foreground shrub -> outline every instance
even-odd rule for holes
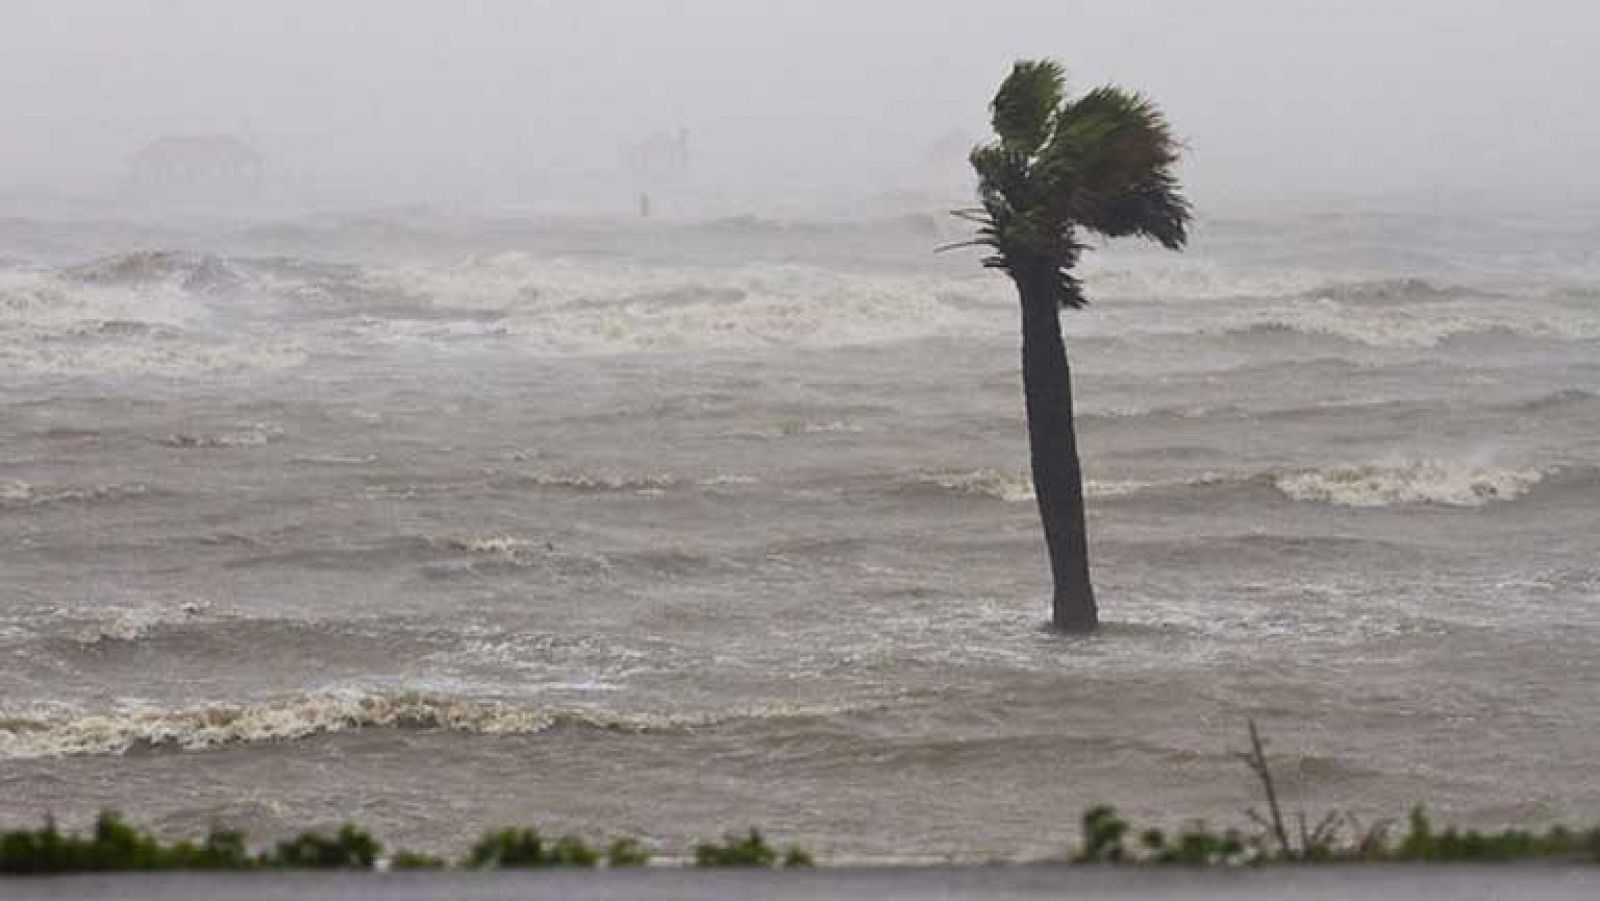
[[[557,840],[548,856],[550,866],[593,868],[598,864],[601,855],[588,847],[578,837],[567,835]]]
[[[606,853],[606,859],[609,866],[615,868],[642,866],[648,864],[651,854],[634,838],[619,838],[612,842]]]
[[[466,867],[479,868],[537,866],[543,862],[543,843],[537,831],[526,829],[507,829],[486,834],[472,847],[463,863]]]
[[[1080,819],[1084,845],[1074,861],[1080,863],[1121,863],[1127,858],[1123,840],[1129,825],[1117,815],[1114,808],[1106,805],[1097,805],[1087,810]]]
[[[1410,814],[1408,834],[1391,854],[1386,847],[1379,850],[1380,858],[1411,862],[1502,862],[1514,860],[1547,859],[1600,862],[1600,826],[1586,833],[1574,832],[1562,826],[1554,826],[1542,834],[1513,828],[1497,832],[1461,831],[1451,828],[1436,834],[1424,809],[1418,805]]]
[[[1277,831],[1268,824],[1252,835],[1231,828],[1217,833],[1198,820],[1171,837],[1156,827],[1143,830],[1139,835],[1138,850],[1130,850],[1122,843],[1129,826],[1110,807],[1096,806],[1083,815],[1084,845],[1073,861],[1082,864],[1145,864],[1201,867],[1301,863],[1493,863],[1517,861],[1584,862],[1600,863],[1600,828],[1578,833],[1558,825],[1542,833],[1512,828],[1496,832],[1449,829],[1437,833],[1423,808],[1412,809],[1408,832],[1396,843],[1391,840],[1386,822],[1364,829],[1351,817],[1328,816],[1314,827],[1298,819],[1298,838],[1280,842]]]
[[[323,869],[351,868],[370,869],[381,852],[381,844],[352,824],[345,824],[332,839],[318,833],[306,832],[291,840],[278,843],[273,853],[263,857],[262,863],[268,867]]]
[[[389,867],[394,870],[412,870],[441,869],[448,866],[447,862],[441,858],[430,854],[406,851],[396,852],[389,862]]]
[[[1293,816],[1294,831],[1282,807],[1266,752],[1266,744],[1253,721],[1249,721],[1250,750],[1238,754],[1260,783],[1267,813],[1246,810],[1259,831],[1248,835],[1236,829],[1215,833],[1204,822],[1195,822],[1170,838],[1158,827],[1141,831],[1138,852],[1129,852],[1123,841],[1130,827],[1111,806],[1092,806],[1082,816],[1082,845],[1073,862],[1085,864],[1131,863],[1204,867],[1248,864],[1409,862],[1414,863],[1488,863],[1533,860],[1600,863],[1600,827],[1581,833],[1557,825],[1542,833],[1513,828],[1492,832],[1447,830],[1437,833],[1421,805],[1410,812],[1408,831],[1397,845],[1390,841],[1389,824],[1384,821],[1364,829],[1352,815],[1328,814],[1313,826],[1303,811]]]
[[[229,870],[250,868],[254,863],[246,846],[244,834],[237,831],[213,830],[198,847],[187,840],[178,842],[172,849],[173,868],[200,870]]]
[[[694,846],[695,865],[699,867],[773,867],[776,861],[776,854],[757,830],[751,829],[746,837],[740,838],[731,834],[726,836],[722,844],[704,843]]]
[[[548,846],[535,829],[506,829],[487,834],[473,846],[462,865],[471,868],[533,868],[556,867],[595,867],[599,861],[599,854],[585,845],[578,837],[567,835]]]
[[[1330,815],[1313,825],[1302,815],[1284,818],[1274,801],[1270,816],[1254,816],[1258,831],[1214,830],[1197,820],[1171,836],[1154,827],[1136,833],[1112,806],[1092,806],[1082,817],[1083,846],[1073,861],[1086,864],[1166,865],[1204,867],[1298,863],[1494,863],[1516,861],[1600,864],[1600,827],[1580,832],[1557,826],[1542,832],[1512,828],[1495,831],[1436,829],[1423,807],[1412,809],[1405,833],[1393,839],[1386,821],[1364,829],[1353,817]],[[383,850],[376,840],[350,823],[331,836],[311,831],[275,845],[271,852],[252,856],[242,833],[214,828],[201,842],[185,840],[168,845],[128,824],[116,812],[101,812],[88,835],[64,834],[48,817],[41,828],[0,832],[0,875],[128,871],[340,868],[371,869]],[[484,834],[460,865],[474,868],[553,867],[595,868],[603,855],[571,834],[549,843],[534,829],[508,829]],[[778,851],[754,828],[743,836],[728,834],[722,843],[702,843],[692,849],[697,867],[812,867],[812,857],[797,846]],[[606,847],[603,859],[613,868],[648,864],[651,854],[634,838],[619,838]],[[394,870],[435,869],[450,865],[438,856],[401,851],[388,862]],[[1264,781],[1271,780],[1258,739],[1254,751]]]
[[[734,867],[769,868],[777,866],[779,862],[777,853],[765,840],[758,830],[752,828],[743,838],[730,834],[726,836],[722,844],[704,843],[694,846],[695,866],[705,868]],[[814,864],[810,855],[802,849],[792,846],[786,851],[781,864],[786,867],[809,867]]]
[[[163,846],[157,839],[130,826],[115,812],[105,811],[98,816],[91,834],[85,837],[62,834],[50,818],[39,830],[17,830],[0,833],[0,873],[16,874],[183,869],[205,870],[242,869],[253,865],[240,833],[214,830],[200,845],[185,841],[169,847]]]
[[[1230,829],[1220,834],[1213,833],[1204,822],[1195,822],[1181,831],[1174,839],[1168,840],[1159,829],[1146,830],[1141,836],[1141,843],[1149,853],[1149,860],[1156,864],[1200,867],[1237,864],[1248,860],[1246,841],[1238,831]]]

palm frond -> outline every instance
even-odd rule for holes
[[[1061,65],[1053,60],[1018,61],[999,89],[991,104],[991,121],[996,133],[1009,148],[1026,156],[1032,156],[1049,136],[1053,120],[1063,100],[1065,89],[1065,74]]]
[[[969,161],[979,176],[979,194],[986,212],[993,218],[994,214],[993,204],[997,200],[1007,203],[1014,203],[1027,192],[1030,169],[1030,157],[1002,142],[994,142],[974,148],[969,157]]]
[[[1081,224],[1088,230],[1107,237],[1141,236],[1149,238],[1172,250],[1182,249],[1187,243],[1187,229],[1191,216],[1191,205],[1180,192],[1174,177],[1163,171],[1117,196],[1103,199],[1091,209],[1084,211]]]
[[[1087,303],[1072,271],[1085,247],[1078,239],[1079,230],[1111,237],[1139,235],[1176,250],[1186,244],[1191,211],[1173,171],[1181,149],[1161,111],[1147,97],[1112,86],[1096,88],[1071,101],[1064,101],[1064,73],[1057,63],[1046,61],[1018,61],[990,106],[998,139],[972,149],[969,159],[978,176],[979,209],[958,210],[952,214],[978,226],[973,239],[946,247],[985,246],[995,251],[981,261],[985,267],[1002,269],[1018,279],[1052,279],[1063,306],[1080,307]]]
[[[992,246],[992,243],[982,237],[945,244],[934,248],[934,253],[942,253],[961,248],[979,246]]]
[[[1093,90],[1063,108],[1049,143],[1041,152],[1038,167],[1040,177],[1050,185],[1051,201],[1063,215],[1075,218],[1103,202],[1117,198],[1151,181],[1152,174],[1164,172],[1177,161],[1179,148],[1163,115],[1149,100],[1111,85]]]

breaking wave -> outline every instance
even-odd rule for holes
[[[178,710],[155,710],[86,715],[51,712],[0,716],[0,760],[122,754],[133,750],[196,751],[232,746],[288,742],[315,736],[376,728],[447,731],[481,735],[529,735],[564,727],[634,733],[687,731],[736,721],[809,718],[871,709],[883,703],[798,704],[776,703],[720,711],[665,714],[620,712],[600,709],[554,709],[505,701],[450,698],[410,693],[393,695],[306,696],[246,705],[211,705]]]
[[[1091,257],[1083,267],[1083,279],[1091,300],[1137,301],[1163,301],[1182,300],[1201,301],[1302,296],[1315,291],[1328,282],[1325,275],[1314,270],[1264,267],[1241,268],[1204,261],[1143,261],[1136,267],[1107,264]]]
[[[538,487],[557,488],[588,492],[629,492],[642,493],[663,491],[683,485],[684,480],[675,475],[663,473],[623,474],[617,473],[571,472],[540,472],[522,474],[521,479]]]
[[[1083,277],[1092,300],[1141,301],[1255,301],[1287,299],[1379,306],[1401,303],[1431,302],[1468,297],[1489,297],[1491,293],[1467,286],[1440,284],[1414,276],[1359,272],[1337,273],[1314,269],[1265,266],[1235,266],[1200,260],[1184,261],[1148,260],[1133,268],[1098,263],[1092,258],[1083,268]]]
[[[0,365],[20,372],[69,375],[144,372],[180,374],[226,370],[283,368],[304,362],[305,354],[295,342],[278,337],[251,337],[214,330],[208,292],[222,290],[235,284],[220,261],[183,262],[176,254],[131,254],[67,271],[13,270],[0,272]]]
[[[88,487],[42,488],[23,481],[12,480],[0,482],[0,509],[11,508],[31,508],[62,504],[107,502],[142,496],[150,490],[143,483],[113,484]]]
[[[479,554],[514,556],[535,544],[531,541],[510,536],[496,535],[485,535],[446,539],[441,543],[448,548]]]
[[[1385,304],[1401,302],[1420,302],[1437,301],[1469,295],[1484,296],[1484,292],[1461,286],[1441,285],[1417,277],[1399,277],[1348,281],[1333,281],[1303,293],[1309,299],[1327,299],[1349,304]]]
[[[1431,460],[1424,460],[1396,465],[1375,465],[1281,471],[1272,475],[1273,484],[1282,493],[1297,501],[1321,502],[1350,507],[1381,507],[1425,504],[1461,507],[1479,507],[1493,502],[1514,500],[1522,497],[1547,474],[1539,469],[1495,469]]]
[[[998,305],[1004,303],[1004,286],[996,281],[844,272],[810,266],[757,263],[734,267],[657,266],[625,264],[603,266],[508,253],[462,260],[456,264],[373,268],[366,272],[365,286],[379,293],[417,298],[439,310],[501,317],[501,333],[548,353],[600,353],[698,348],[746,348],[776,346],[841,346],[934,335],[961,335],[1010,327],[992,316],[990,306],[947,302],[951,295],[979,294]]]
[[[205,613],[210,606],[208,601],[187,601],[172,608],[150,606],[108,611],[103,614],[68,622],[72,627],[68,638],[75,644],[84,648],[102,647],[112,644],[138,641],[147,637],[157,630],[178,623],[186,622]]]
[[[785,422],[773,430],[768,434],[784,437],[824,434],[851,434],[865,431],[864,427],[855,423],[837,420],[827,421],[797,421]]]
[[[991,275],[838,270],[814,265],[756,262],[727,266],[584,261],[516,252],[471,256],[454,261],[361,266],[290,259],[225,258],[170,252],[123,254],[69,269],[0,271],[0,361],[46,371],[182,371],[277,368],[302,364],[313,346],[345,351],[355,344],[460,346],[464,342],[509,343],[525,352],[557,356],[682,350],[841,347],[934,337],[1011,337],[1015,297],[1005,280]],[[1085,269],[1091,297],[1110,301],[1069,327],[1098,335],[1252,338],[1288,334],[1338,339],[1376,347],[1431,347],[1458,335],[1501,332],[1541,339],[1600,339],[1600,317],[1587,307],[1548,297],[1507,298],[1407,277],[1390,278],[1197,262]],[[251,340],[235,331],[241,324],[284,321],[293,320],[296,339]]]
[[[1600,315],[1556,304],[1483,302],[1475,303],[1440,302],[1420,309],[1408,306],[1377,308],[1351,306],[1339,301],[1323,299],[1245,311],[1225,318],[1214,332],[1235,338],[1285,333],[1317,337],[1330,337],[1377,348],[1432,348],[1454,338],[1476,335],[1500,334],[1544,340],[1579,341],[1600,339]]]
[[[921,474],[916,478],[918,482],[965,494],[1010,502],[1032,502],[1036,497],[1030,474],[1023,472],[1006,472],[987,468],[967,471],[951,471]],[[1156,487],[1163,483],[1132,480],[1114,481],[1088,480],[1084,486],[1085,495],[1090,498],[1115,498]],[[1196,480],[1177,484],[1194,484],[1202,480]]]
[[[245,282],[245,276],[235,264],[216,256],[172,251],[136,251],[103,258],[63,270],[63,275],[69,280],[86,284],[109,285],[132,285],[156,283],[172,283],[187,291],[205,291],[236,287]]]
[[[542,568],[556,575],[596,574],[610,571],[611,561],[605,555],[559,548],[550,539],[536,540],[508,535],[487,534],[454,537],[432,540],[433,545],[450,551],[463,552],[482,559],[490,564],[523,568]]]
[[[165,282],[140,286],[110,285],[92,281],[81,283],[49,271],[23,270],[0,273],[0,328],[8,331],[23,329],[66,335],[83,332],[85,327],[116,323],[123,324],[122,331],[130,331],[133,324],[181,329],[193,322],[200,312],[189,302],[181,286]]]
[[[923,483],[966,494],[1012,502],[1032,501],[1035,496],[1033,483],[1030,476],[1024,472],[1009,473],[991,469],[934,473],[922,475],[917,480]]]
[[[1436,460],[1423,460],[1387,465],[1363,465],[1321,468],[1275,469],[1260,473],[1235,475],[1209,472],[1188,478],[1172,480],[1085,480],[1084,491],[1089,500],[1106,500],[1202,490],[1237,490],[1267,484],[1292,500],[1355,507],[1380,507],[1410,505],[1477,507],[1521,498],[1551,473],[1540,469],[1501,469]],[[1033,486],[1028,473],[978,469],[918,474],[915,482],[969,495],[1009,502],[1033,501]]]
[[[175,432],[161,438],[157,441],[164,446],[181,449],[215,449],[253,447],[265,445],[284,436],[283,427],[264,424],[254,424],[229,431],[210,433]]]

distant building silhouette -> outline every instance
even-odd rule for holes
[[[127,162],[132,179],[142,184],[165,185],[217,185],[246,183],[258,181],[264,169],[264,160],[250,145],[235,136],[224,134],[167,135],[152,141],[129,156]]]

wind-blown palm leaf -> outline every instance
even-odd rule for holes
[[[983,263],[1029,279],[1053,273],[1062,305],[1074,307],[1085,305],[1078,283],[1070,274],[1084,247],[1075,234],[1079,229],[1109,237],[1144,236],[1176,250],[1186,243],[1190,209],[1173,172],[1181,148],[1161,111],[1147,98],[1114,86],[1099,87],[1069,102],[1064,99],[1064,73],[1054,61],[1018,62],[995,96],[991,109],[997,139],[974,149],[969,159],[978,176],[982,216],[969,211],[963,216],[981,226],[971,243],[995,250]]]
[[[1148,99],[1113,86],[1105,86],[1093,90],[1063,107],[1057,118],[1054,133],[1040,154],[1040,161],[1050,172],[1061,166],[1073,170],[1087,170],[1094,166],[1107,178],[1155,169],[1170,165],[1177,160],[1177,148],[1164,117]]]
[[[1018,61],[991,103],[992,123],[996,133],[1008,148],[1026,155],[1034,154],[1049,136],[1053,119],[1062,103],[1065,87],[1065,75],[1061,66],[1053,60]]]
[[[1030,190],[1031,155],[1013,149],[1003,142],[994,142],[974,149],[969,158],[972,165],[979,175],[979,196],[984,205],[992,214],[994,205],[1014,206],[1019,198],[1026,197]]]
[[[1143,236],[1156,241],[1168,249],[1179,250],[1187,244],[1187,226],[1191,215],[1189,203],[1178,191],[1175,177],[1161,172],[1115,197],[1101,199],[1091,210],[1083,211],[1082,225],[1085,229],[1108,237]]]
[[[1181,198],[1171,168],[1178,159],[1178,146],[1163,115],[1146,98],[1112,87],[1095,89],[1062,109],[1049,144],[1040,153],[1036,176],[1049,184],[1049,202],[1057,215],[1111,237],[1133,234],[1145,234],[1170,247],[1181,247],[1186,239],[1187,203]]]

